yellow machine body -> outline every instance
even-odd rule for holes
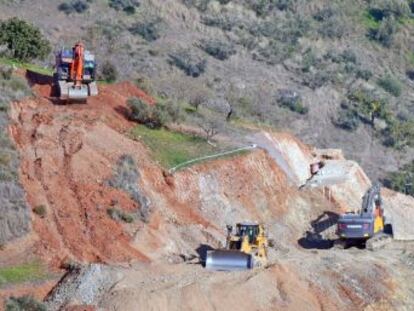
[[[233,226],[227,226],[227,231],[226,245],[224,249],[210,251],[207,253],[206,264],[206,268],[213,270],[239,270],[250,269],[254,267],[263,266],[267,263],[267,247],[268,243],[265,235],[264,226],[260,224],[246,223],[237,223],[235,233],[233,233]]]

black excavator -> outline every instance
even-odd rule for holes
[[[383,203],[380,191],[382,187],[377,183],[368,190],[363,197],[361,209],[357,212],[347,212],[339,217],[337,225],[337,234],[339,238],[334,245],[340,248],[345,248],[352,245],[365,245],[366,249],[374,250],[380,248],[392,240],[392,230],[388,229],[389,225],[386,226],[385,221]]]

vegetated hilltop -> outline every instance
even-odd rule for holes
[[[14,0],[1,3],[0,18],[18,16],[39,26],[54,46],[69,45],[80,38],[97,54],[102,70],[113,75],[115,67],[120,79],[131,79],[160,96],[166,96],[180,102],[185,101],[200,103],[226,113],[231,110],[232,116],[268,124],[294,132],[306,142],[323,147],[337,147],[343,149],[348,157],[358,160],[372,178],[384,177],[385,172],[396,170],[412,158],[414,104],[412,91],[414,62],[412,33],[414,28],[412,14],[414,3],[410,0],[375,1],[235,0],[218,1],[206,0],[128,1],[115,0],[105,1],[48,1]]]

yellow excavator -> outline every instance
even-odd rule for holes
[[[210,270],[219,270],[223,271],[242,270],[250,269],[266,265],[267,261],[267,250],[268,242],[265,235],[264,226],[260,224],[250,223],[237,223],[234,235],[232,226],[227,226],[227,232],[226,245],[224,249],[213,250],[207,251],[206,262],[206,268]]]

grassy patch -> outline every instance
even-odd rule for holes
[[[45,267],[35,260],[34,262],[27,263],[19,265],[0,268],[0,287],[7,285],[15,284],[24,282],[44,279],[48,277],[46,270],[45,272]]]
[[[0,64],[8,65],[11,66],[15,66],[15,67],[24,69],[32,71],[43,75],[52,76],[53,74],[53,70],[49,68],[42,67],[38,65],[27,63],[21,62],[17,60],[8,58],[1,57],[3,58],[0,58]]]
[[[380,25],[381,21],[377,18],[375,18],[369,10],[364,10],[362,16],[362,24],[368,29],[378,29]]]
[[[186,161],[199,157],[219,152],[216,148],[207,143],[206,140],[200,137],[182,133],[170,131],[163,128],[159,129],[150,129],[141,125],[137,125],[131,132],[132,138],[142,140],[150,149],[155,159],[163,166],[167,168],[170,168]]]

